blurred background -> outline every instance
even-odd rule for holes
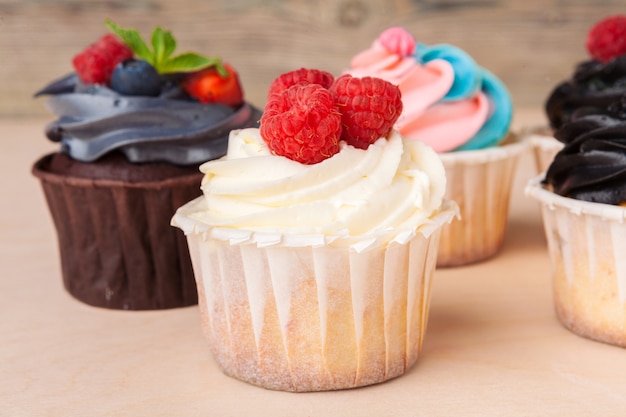
[[[44,99],[33,99],[33,93],[48,82],[72,71],[71,60],[75,54],[107,32],[104,21],[108,17],[123,27],[134,27],[147,38],[156,25],[172,31],[178,42],[177,52],[193,51],[210,56],[219,56],[239,70],[247,100],[258,106],[263,107],[268,84],[280,73],[302,67],[320,68],[337,75],[348,66],[351,57],[369,46],[383,29],[399,25],[410,31],[418,41],[426,43],[450,43],[465,49],[480,64],[498,75],[509,88],[517,108],[542,108],[544,100],[556,83],[570,76],[576,63],[589,58],[584,45],[588,29],[598,20],[611,14],[626,13],[625,0],[288,0],[0,0],[0,118],[50,117],[44,105]]]

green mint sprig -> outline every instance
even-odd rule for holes
[[[193,72],[210,67],[214,67],[221,76],[227,76],[228,72],[223,65],[221,59],[206,57],[196,53],[190,52],[172,56],[177,46],[176,41],[170,31],[164,30],[157,26],[153,31],[151,39],[152,50],[150,49],[137,30],[123,28],[108,19],[105,22],[106,26],[126,44],[130,47],[137,58],[147,61],[161,74],[181,72]]]

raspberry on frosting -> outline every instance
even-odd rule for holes
[[[331,87],[330,86],[334,80],[333,75],[328,72],[317,69],[300,68],[300,69],[291,71],[283,74],[276,78],[270,85],[268,92],[268,98],[274,93],[279,93],[296,84],[318,84],[325,88]]]
[[[623,54],[626,54],[626,15],[615,15],[606,18],[600,21],[593,26],[589,32],[587,37],[586,46],[591,56],[595,59],[602,62],[607,62]]]
[[[391,131],[402,110],[401,93],[397,86],[378,78],[370,77],[358,78],[347,75],[342,76],[333,81],[333,76],[324,71],[303,68],[280,76],[271,84],[268,100],[260,124],[260,134],[272,153],[306,164],[313,164],[321,162],[339,152],[339,141],[343,140],[348,144],[361,149],[366,149],[380,138],[387,137]]]
[[[96,42],[90,45],[74,57],[72,63],[77,73],[83,82],[88,83],[96,83],[107,84],[117,64],[133,56],[133,51],[113,34],[106,34]]]
[[[373,77],[358,78],[345,74],[335,80],[330,90],[342,114],[342,123],[343,127],[342,138],[349,144],[361,149],[365,149],[381,137],[385,137],[389,134],[402,111],[403,107],[399,88],[387,81]]]
[[[269,98],[260,122],[260,132],[269,149],[274,153],[305,164],[314,164],[322,161],[335,154],[339,151],[339,141],[341,133],[341,117],[336,108],[332,96],[328,90],[318,84],[296,84],[281,92],[272,94]]]

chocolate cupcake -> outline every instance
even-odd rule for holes
[[[159,39],[157,46],[169,52],[159,57],[144,44],[138,33],[107,22],[114,34],[107,34],[76,56],[73,61],[75,72],[44,87],[35,96],[49,96],[47,104],[58,119],[46,126],[46,137],[60,144],[60,151],[42,157],[33,165],[32,172],[40,180],[57,232],[64,286],[73,297],[89,305],[115,309],[139,310],[173,308],[197,304],[197,294],[190,259],[183,234],[169,225],[176,208],[200,194],[200,164],[225,155],[229,131],[234,129],[257,126],[261,112],[244,101],[237,73],[219,59],[189,53],[172,56],[176,41],[169,32],[156,27],[152,39]]]
[[[527,194],[541,203],[543,219],[553,271],[553,290],[556,313],[559,320],[566,328],[581,336],[626,348],[626,265],[623,260],[626,247],[626,151],[626,95],[621,100],[611,105],[605,112],[580,116],[573,116],[556,131],[556,138],[565,145],[556,156],[545,174],[531,181],[527,188]]]
[[[530,144],[538,172],[545,172],[557,152],[562,149],[563,144],[554,138],[554,132],[574,118],[605,111],[610,104],[618,100],[626,91],[626,26],[626,15],[607,16],[592,27],[587,35],[586,46],[590,58],[577,64],[571,77],[556,85],[546,99],[544,109],[549,125],[542,128],[532,128],[526,129],[525,135]]]

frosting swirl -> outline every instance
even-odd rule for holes
[[[626,55],[621,55],[606,63],[594,60],[585,61],[577,65],[571,80],[563,81],[553,89],[546,102],[545,109],[551,128],[557,129],[568,122],[573,118],[586,114],[590,114],[605,110],[609,105],[619,99],[626,90]]]
[[[403,28],[395,27],[383,32],[373,43],[370,48],[358,54],[352,59],[348,73],[357,77],[371,76],[381,78],[397,85],[402,93],[404,110],[395,127],[404,136],[424,142],[439,152],[480,149],[495,146],[505,138],[512,118],[512,103],[509,93],[499,79],[485,69],[478,66],[468,54],[459,48],[445,44],[430,46],[410,42],[413,38]]]
[[[202,207],[191,216],[209,227],[295,235],[314,235],[326,239],[374,236],[378,242],[406,239],[414,235],[417,229],[428,224],[441,207],[445,188],[445,172],[442,164],[433,150],[419,142],[405,139],[394,130],[387,139],[381,138],[365,151],[342,143],[339,153],[315,165],[305,165],[271,153],[255,127],[231,132],[228,151],[225,157],[201,165],[200,170],[205,174],[202,187],[204,195]]]
[[[262,112],[246,103],[236,109],[220,104],[203,104],[187,99],[182,93],[179,87],[173,86],[156,97],[121,95],[103,85],[83,84],[75,74],[71,74],[44,87],[35,96],[50,95],[47,104],[51,111],[59,118],[46,127],[46,134],[49,139],[61,143],[61,150],[75,159],[85,162],[91,162],[108,153],[119,150],[132,162],[164,161],[179,165],[193,165],[223,156],[228,146],[228,133],[233,129],[256,126]]]
[[[611,105],[608,112],[573,117],[555,132],[555,137],[566,145],[556,156],[546,174],[545,183],[550,185],[556,194],[580,200],[616,205],[626,202],[626,119],[620,105]]]

